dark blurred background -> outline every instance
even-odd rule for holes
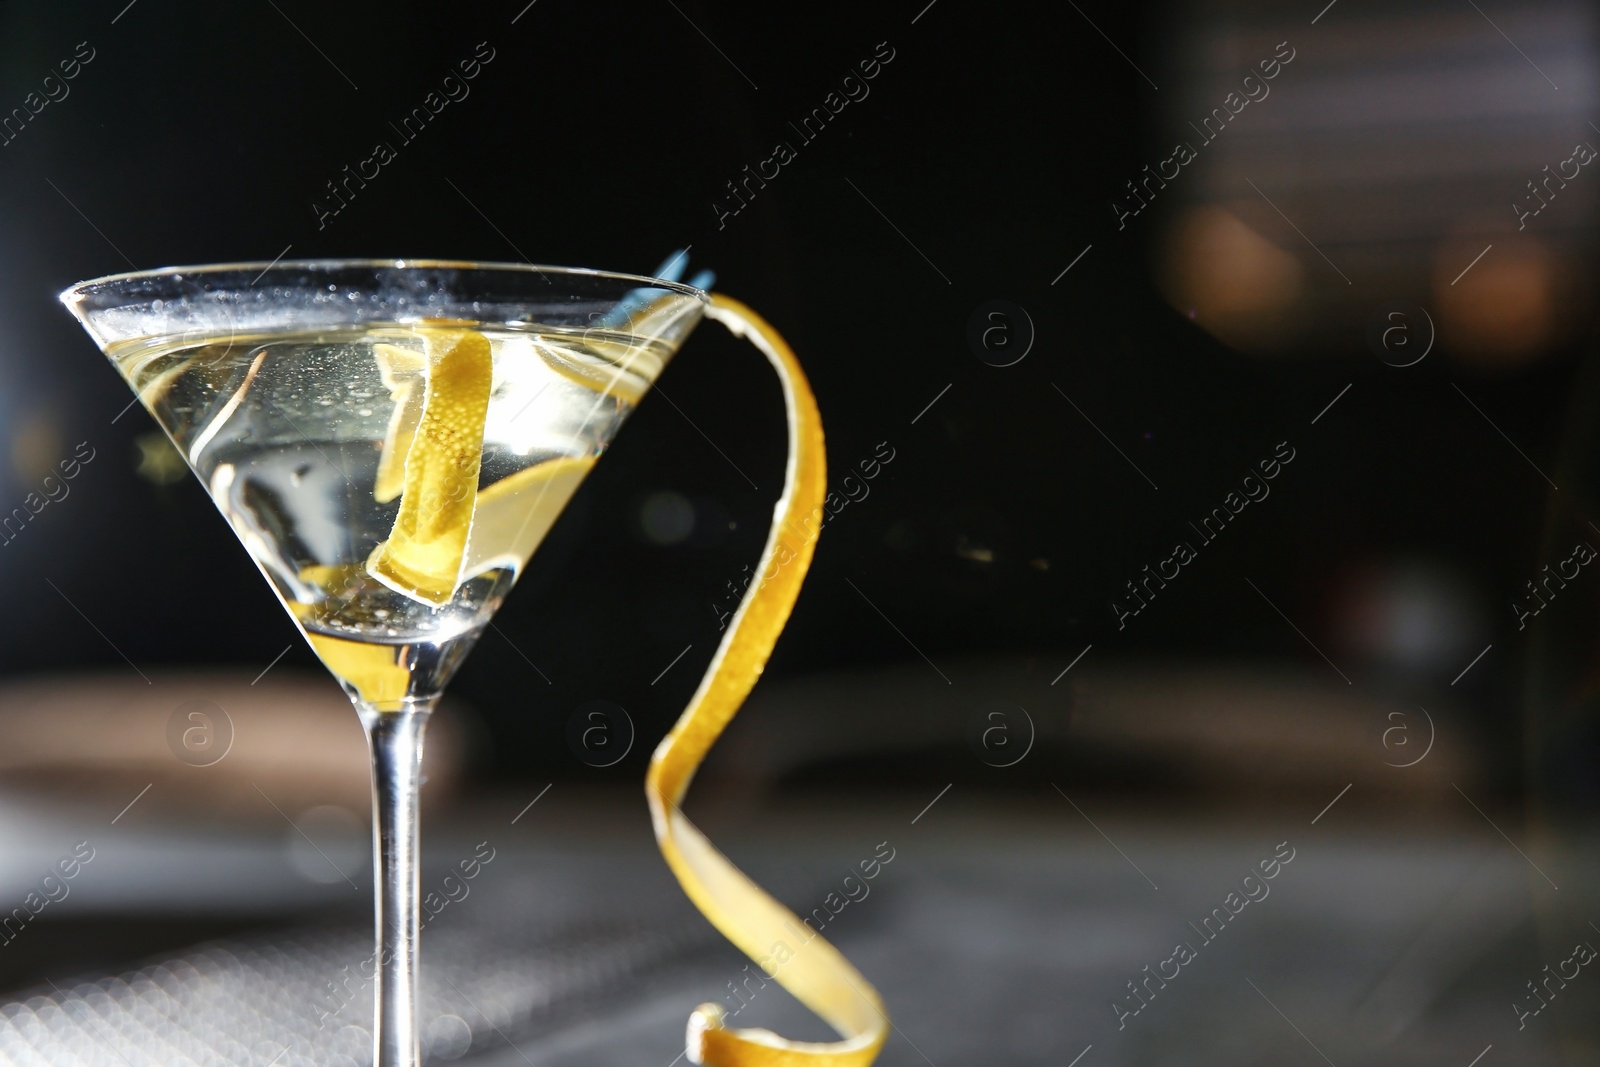
[[[1487,1043],[1530,1042],[1508,1062],[1589,1062],[1600,1040],[1592,993],[1533,1045],[1503,1004],[1568,954],[1595,908],[1590,814],[1600,796],[1599,578],[1566,564],[1580,542],[1600,547],[1593,304],[1600,65],[1594,9],[1578,3],[590,4],[553,0],[448,7],[253,1],[0,5],[0,515],[36,492],[61,459],[93,453],[59,498],[0,546],[0,717],[16,826],[104,795],[112,812],[149,780],[148,816],[183,857],[190,840],[270,838],[278,864],[284,820],[320,810],[363,892],[359,730],[198,484],[54,295],[78,279],[174,264],[350,256],[515,260],[646,273],[682,247],[786,335],[804,361],[827,425],[831,483],[875,455],[893,454],[826,530],[803,595],[761,685],[708,767],[702,790],[707,828],[798,856],[818,810],[857,826],[892,808],[896,827],[948,784],[963,828],[935,856],[982,848],[1013,887],[1037,884],[1037,931],[1068,911],[1080,918],[1105,902],[1092,891],[1069,908],[1061,838],[1131,877],[1075,800],[1119,813],[1173,868],[1235,850],[1243,869],[1337,796],[1352,825],[1297,930],[1326,952],[1302,981],[1300,1021],[1390,1062],[1465,1062]],[[708,325],[663,377],[552,533],[452,687],[434,793],[441,827],[471,828],[483,804],[511,811],[550,783],[569,834],[621,843],[610,871],[655,871],[636,797],[650,751],[694,690],[781,484],[780,394],[766,367]],[[1119,1046],[1103,1003],[1157,956],[1098,955],[1112,976],[1051,986],[1083,932],[1058,931],[1056,963],[1022,960],[1023,930],[988,930],[965,964],[986,959],[997,1005],[960,1031],[1014,1035],[1003,1062],[1066,1062],[1089,1042],[1119,1063],[1188,1060],[1178,1035],[1205,1022],[1210,1000],[1174,1009],[1152,1044]],[[5,972],[11,989],[326,910],[310,879],[296,902],[264,890],[201,921],[190,895],[146,886],[29,932],[32,954]],[[204,770],[171,759],[161,732],[182,699],[205,699],[270,733],[272,699],[295,704],[290,736],[252,740]],[[931,911],[865,932],[933,1030],[963,993],[898,955],[972,913]],[[609,763],[568,744],[568,721],[594,700],[616,716],[626,755]],[[409,142],[393,129],[470,56],[481,69]],[[1335,929],[1326,907],[1411,886],[1409,918],[1388,910]],[[328,188],[388,141],[397,154],[334,215]],[[895,1063],[979,1053],[951,1033],[888,1049]],[[1417,949],[1503,916],[1483,956]],[[238,889],[243,863],[201,847],[219,895]],[[1283,1062],[1272,1046],[1216,1046],[1216,1062]],[[780,141],[795,155],[776,177],[739,187]],[[295,774],[313,737],[349,758]],[[808,141],[796,128],[831,92],[837,113]],[[1228,879],[1198,885],[1180,911],[1204,913]],[[247,769],[297,799],[274,815]],[[147,729],[115,726],[116,708],[137,704]],[[997,756],[990,723],[1030,750]],[[1329,945],[1373,944],[1373,958],[1343,960]],[[1382,865],[1436,853],[1434,873]],[[1373,1003],[1415,1003],[1372,1023]]]

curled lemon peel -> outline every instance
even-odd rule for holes
[[[691,822],[679,808],[696,769],[758,679],[795,602],[814,550],[814,537],[806,533],[802,519],[820,507],[826,491],[824,442],[817,405],[793,352],[776,331],[744,304],[714,293],[706,314],[760,349],[780,376],[786,403],[789,453],[784,492],[775,507],[773,524],[760,561],[761,581],[752,583],[685,711],[652,755],[645,790],[660,851],[688,897],[724,936],[754,961],[767,961],[762,971],[828,1023],[841,1036],[837,1042],[796,1042],[764,1029],[729,1029],[718,1004],[702,1004],[689,1018],[686,1053],[691,1062],[717,1067],[865,1067],[875,1059],[888,1035],[889,1021],[877,992],[841,954],[741,872]]]
[[[376,547],[367,564],[370,575],[395,590],[436,608],[448,604],[459,583],[477,496],[485,423],[492,382],[492,348],[484,334],[469,330],[437,330],[426,334],[428,365],[425,396],[414,436],[406,452],[402,498],[390,537]]]

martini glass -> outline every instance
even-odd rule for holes
[[[426,721],[447,684],[579,484],[707,308],[706,293],[671,281],[587,270],[462,262],[364,260],[203,266],[124,274],[81,283],[61,296],[181,452],[312,647],[348,694],[368,735],[373,774],[377,953],[362,970],[376,972],[375,1063],[379,1067],[412,1067],[419,1062],[417,1009],[419,767]],[[206,597],[205,577],[195,574],[185,595]]]

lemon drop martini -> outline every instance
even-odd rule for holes
[[[106,352],[174,441],[326,665],[360,699],[380,704],[439,691],[595,461],[672,352],[665,342],[607,331],[569,332],[430,318],[405,326],[386,324],[108,344]]]
[[[373,1058],[376,1067],[414,1067],[420,1062],[417,1015],[419,772],[425,724],[442,691],[596,461],[702,316],[716,318],[764,352],[783,382],[791,445],[785,487],[762,560],[764,580],[752,586],[688,708],[652,758],[646,790],[661,851],[689,896],[712,923],[753,959],[770,955],[772,938],[794,918],[717,853],[678,809],[698,764],[757,679],[793,604],[814,546],[799,518],[821,501],[825,478],[820,422],[804,378],[782,338],[744,306],[675,280],[564,268],[421,260],[341,260],[171,268],[95,279],[63,292],[65,302],[178,448],[322,662],[345,689],[364,725],[373,759],[377,958]],[[703,1005],[691,1016],[687,1054],[696,1063],[857,1065],[871,1062],[886,1035],[887,1019],[871,985],[821,939],[807,944],[776,978],[840,1032],[838,1043],[794,1043],[763,1030],[726,1030],[715,1005]]]

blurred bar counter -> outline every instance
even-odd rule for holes
[[[1057,687],[1003,662],[991,665],[990,701],[968,704],[897,670],[771,685],[740,716],[691,796],[689,813],[723,851],[837,944],[882,991],[897,1026],[882,1063],[1067,1064],[1091,1045],[1093,1064],[1273,1064],[1330,1061],[1466,1065],[1490,1043],[1522,1065],[1593,1063],[1600,1050],[1600,981],[1568,980],[1536,1015],[1529,987],[1572,956],[1573,942],[1600,943],[1587,907],[1600,883],[1595,834],[1556,815],[1508,808],[1487,754],[1449,730],[1420,758],[1430,731],[1411,704],[1351,699],[1346,686],[1278,670],[1078,669]],[[7,786],[0,801],[0,902],[12,916],[0,955],[0,1062],[364,1064],[371,880],[361,733],[337,692],[323,680],[214,676],[18,683],[0,695]],[[591,777],[476,788],[463,761],[473,726],[443,715],[431,740],[423,886],[434,914],[423,934],[426,1043],[432,1059],[502,1064],[674,1063],[690,1009],[708,999],[789,1037],[824,1038],[824,1028],[723,942],[684,900],[656,853],[638,785],[595,786]],[[167,740],[174,710],[225,706],[233,741],[223,757]],[[1025,710],[1033,742],[1021,758],[984,734],[1010,706]],[[924,725],[912,736],[873,724],[912,719]],[[1010,718],[1005,744],[1022,742],[1023,719]],[[219,730],[182,714],[181,728]]]

